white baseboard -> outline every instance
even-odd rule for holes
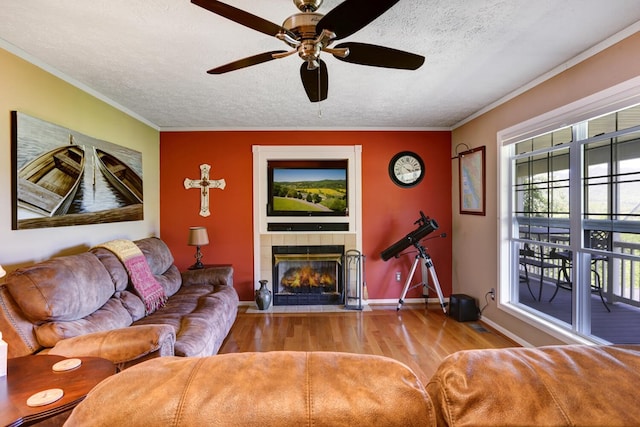
[[[514,334],[510,331],[490,320],[483,317],[479,320],[484,323],[485,323],[510,339],[514,341],[524,347],[536,347],[530,343],[518,336]]]

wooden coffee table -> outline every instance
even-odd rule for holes
[[[73,409],[86,395],[99,382],[115,373],[115,367],[111,361],[95,357],[79,357],[81,365],[73,369],[57,372],[53,370],[53,365],[68,358],[60,356],[48,355],[32,355],[7,360],[7,376],[0,377],[0,426],[19,426],[41,421]],[[27,400],[36,393],[52,389],[62,389],[64,395],[54,402],[40,406],[27,406]]]

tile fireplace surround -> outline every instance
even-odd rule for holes
[[[254,230],[254,267],[255,289],[259,288],[257,280],[265,279],[269,281],[268,288],[273,291],[272,276],[272,246],[280,246],[343,245],[345,251],[353,249],[362,251],[361,208],[361,146],[253,146]],[[267,198],[267,163],[271,160],[308,160],[348,160],[348,165],[349,217],[281,217],[268,217],[266,212]],[[346,223],[348,229],[344,231],[268,231],[268,224],[294,224],[311,222],[321,224]]]
[[[345,251],[358,248],[355,234],[339,233],[272,233],[260,235],[260,275],[258,279],[264,279],[269,280],[269,289],[273,290],[272,277],[272,246],[308,246],[341,245],[345,246]]]

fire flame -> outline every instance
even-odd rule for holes
[[[335,281],[331,275],[326,273],[322,273],[309,266],[305,266],[297,269],[293,269],[287,272],[281,281],[283,285],[294,288],[306,286],[310,287],[331,286],[335,286]]]

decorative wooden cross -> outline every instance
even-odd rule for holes
[[[207,164],[200,165],[201,175],[200,180],[193,180],[186,178],[184,181],[184,185],[185,189],[197,188],[201,189],[201,206],[199,214],[204,217],[210,216],[209,203],[209,188],[214,188],[224,189],[226,185],[225,179],[213,180],[209,180],[209,174],[211,166]]]

